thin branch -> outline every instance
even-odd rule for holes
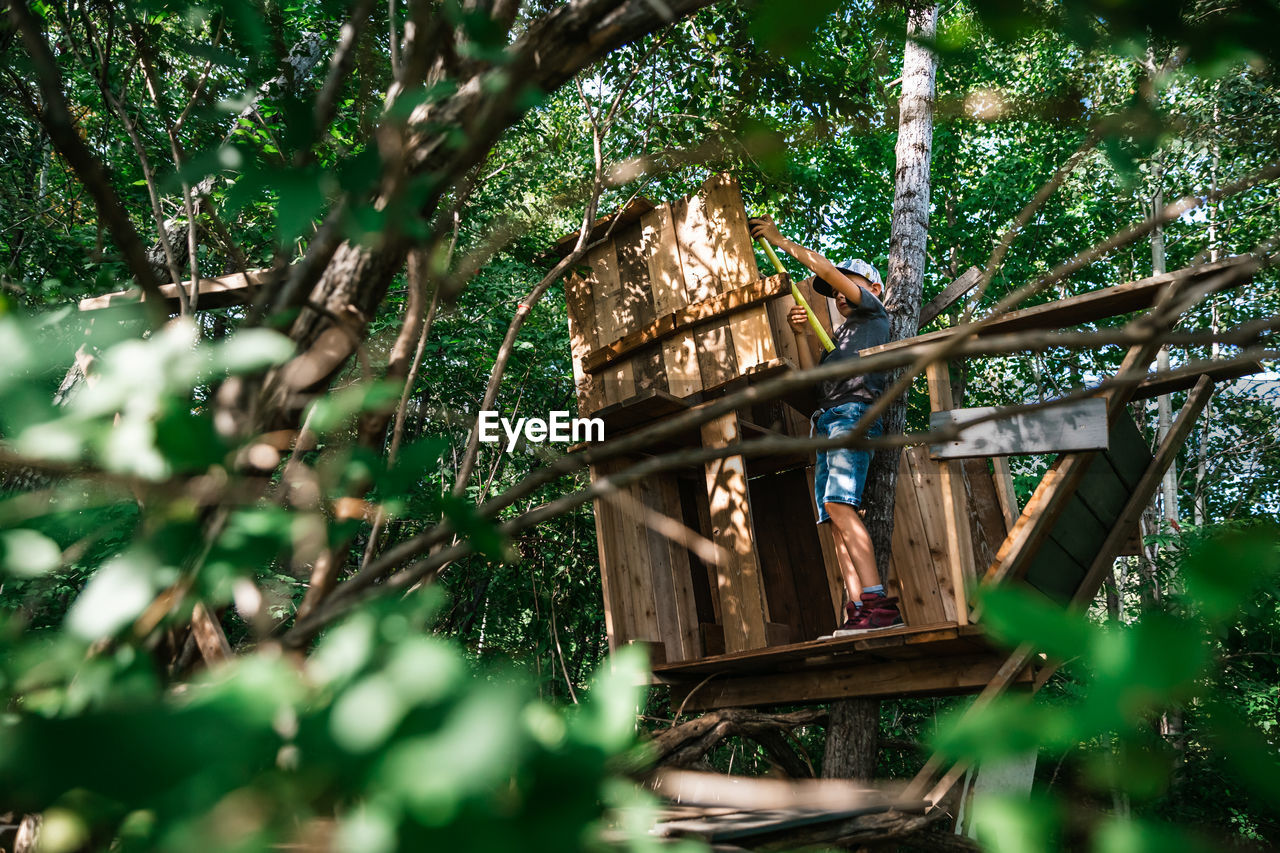
[[[339,41],[330,63],[328,73],[314,106],[314,127],[317,138],[333,119],[336,110],[339,91],[348,76],[355,61],[355,49],[370,19],[375,0],[358,0],[352,10],[350,19],[342,25]],[[313,145],[299,151],[297,158],[299,165],[306,165],[313,159]],[[394,28],[394,14],[391,22]]]
[[[64,97],[61,73],[32,13],[24,0],[12,0],[9,5],[10,19],[21,35],[41,89],[43,105],[38,112],[39,118],[54,144],[84,185],[94,200],[98,215],[121,249],[126,264],[145,295],[144,308],[153,324],[160,324],[165,320],[164,298],[146,255],[145,248],[110,180],[102,163],[92,153],[77,131]]]

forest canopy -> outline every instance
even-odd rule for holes
[[[980,841],[996,850],[1217,848],[1277,844],[1280,428],[1275,332],[1280,305],[1274,262],[1280,232],[1280,5],[1272,0],[966,0],[945,6],[872,0],[573,0],[390,0],[43,2],[0,0],[0,688],[0,845],[45,850],[449,849],[648,849],[656,799],[638,781],[661,759],[653,733],[685,721],[649,683],[637,650],[610,656],[588,460],[558,444],[479,442],[478,412],[531,415],[576,409],[565,278],[582,269],[596,220],[638,199],[678,200],[721,172],[737,179],[749,215],[770,214],[790,239],[829,255],[898,270],[904,50],[919,45],[936,61],[922,259],[914,311],[974,266],[983,286],[939,316],[931,330],[1246,254],[1258,261],[1250,281],[1195,302],[1166,330],[1160,370],[1258,362],[1250,375],[1221,382],[1141,523],[1139,553],[1119,558],[1088,613],[1065,613],[1002,589],[980,599],[992,636],[1066,662],[1040,691],[945,724],[970,699],[889,699],[877,705],[876,776],[911,779],[935,746],[950,759],[993,761],[1040,749],[1032,796],[994,800],[977,816]],[[1033,406],[1091,388],[1117,372],[1139,321],[1127,314],[955,363],[955,406]],[[739,731],[703,748],[698,766],[743,776],[824,768],[822,719],[787,723],[788,762]],[[1126,407],[1152,448],[1188,393]],[[929,387],[918,365],[901,408],[908,438],[929,430]],[[1025,506],[1053,459],[1035,454],[1010,459],[1017,500]],[[908,39],[908,19],[932,9],[937,33]],[[906,289],[891,272],[884,304],[901,307]],[[233,283],[235,298],[199,281]]]

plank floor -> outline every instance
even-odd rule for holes
[[[959,626],[954,621],[921,626],[900,626],[852,636],[823,639],[717,655],[692,661],[657,664],[653,669],[654,676],[663,681],[681,681],[714,673],[763,673],[784,670],[808,669],[855,663],[860,660],[870,663],[882,660],[946,656],[996,650],[978,626]]]

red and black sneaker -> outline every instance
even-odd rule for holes
[[[844,635],[888,628],[904,624],[901,616],[896,597],[888,597],[881,593],[864,593],[861,597],[861,609],[848,627],[842,627],[840,634]]]
[[[850,630],[856,627],[861,612],[859,606],[859,602],[847,602],[845,606],[846,620],[838,630]]]

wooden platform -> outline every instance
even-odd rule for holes
[[[203,309],[223,308],[243,304],[251,300],[257,287],[269,281],[269,269],[249,271],[249,273],[199,279],[198,308]],[[136,305],[146,300],[140,290],[132,289],[87,298],[80,301],[78,305],[80,311],[92,311]],[[159,288],[167,309],[171,313],[175,313],[179,306],[178,289],[190,292],[189,284],[166,283]]]
[[[653,669],[654,680],[670,687],[673,709],[683,707],[686,712],[715,708],[826,701],[843,698],[963,693],[980,691],[1008,657],[1008,652],[991,644],[979,627],[945,623],[923,626],[902,626],[859,635],[804,642],[713,656],[687,662],[656,665]],[[1033,675],[1031,666],[1017,680],[1030,685]]]

